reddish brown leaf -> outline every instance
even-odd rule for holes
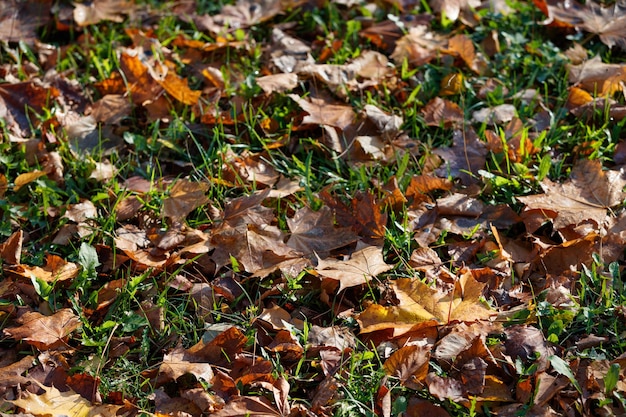
[[[78,317],[69,309],[63,309],[50,316],[45,316],[36,312],[27,312],[18,319],[19,326],[4,329],[4,333],[8,336],[16,340],[23,340],[27,343],[41,350],[47,350],[64,344],[67,336],[79,327],[81,323]]]
[[[409,345],[399,349],[390,356],[384,364],[384,368],[387,374],[398,377],[404,386],[417,390],[422,389],[421,385],[425,380],[428,373],[430,354],[430,346]]]
[[[202,182],[193,182],[186,179],[178,179],[169,190],[169,196],[163,202],[163,215],[169,218],[174,222],[182,222],[187,216],[187,215],[197,208],[208,203],[209,201],[205,194],[209,188],[209,184]]]
[[[303,208],[297,211],[293,218],[288,218],[287,223],[291,233],[287,245],[307,256],[315,255],[321,258],[325,258],[334,249],[345,246],[356,241],[357,237],[352,228],[346,227],[335,227],[333,223],[331,211],[327,206],[323,206],[319,211],[315,212],[308,208]]]
[[[450,127],[454,125],[458,125],[463,123],[465,119],[462,109],[456,104],[448,100],[437,97],[426,104],[422,111],[426,124],[430,126],[438,126]]]

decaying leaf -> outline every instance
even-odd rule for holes
[[[458,278],[452,291],[446,294],[440,292],[417,279],[403,278],[393,281],[391,285],[399,304],[391,306],[371,305],[357,317],[363,333],[392,328],[396,336],[407,332],[420,322],[449,323],[455,321],[468,322],[489,319],[494,313],[480,301],[484,285],[476,281],[468,271]]]
[[[27,312],[18,319],[20,326],[5,328],[4,333],[8,336],[16,340],[23,340],[27,343],[41,350],[50,349],[63,344],[68,336],[81,325],[80,319],[73,313],[71,309],[63,309],[50,316],[45,316],[37,312]]]
[[[610,6],[606,6],[599,4],[592,0],[586,1],[584,5],[574,0],[567,0],[569,1],[556,3],[547,2],[547,7],[549,18],[575,26],[591,33],[599,35],[601,41],[610,47],[617,45],[626,50],[626,2],[619,0],[614,3]]]
[[[351,287],[366,284],[374,279],[380,274],[389,270],[392,266],[385,263],[382,253],[382,248],[373,246],[368,246],[353,253],[348,261],[343,261],[328,259],[318,259],[317,272],[324,277],[339,281],[339,291]]]
[[[193,182],[186,179],[179,179],[174,184],[169,191],[169,196],[163,202],[163,215],[169,218],[174,222],[179,222],[185,219],[187,215],[197,208],[208,203],[209,199],[205,195],[209,188],[208,183],[197,182]]]
[[[93,405],[87,400],[72,390],[64,392],[61,392],[54,387],[49,387],[39,384],[40,388],[44,390],[44,394],[38,395],[28,392],[24,392],[24,397],[10,402],[24,410],[25,412],[38,417],[59,416],[91,417],[95,416],[110,417],[114,417],[122,407],[117,405],[104,404],[98,405]]]
[[[334,249],[345,246],[356,241],[357,237],[352,228],[346,227],[335,227],[333,223],[331,210],[327,206],[323,206],[319,211],[315,212],[308,208],[304,208],[297,211],[292,219],[286,219],[291,232],[287,245],[300,252],[308,256],[314,255],[324,258]]]
[[[620,204],[626,196],[622,190],[626,184],[626,175],[621,171],[603,171],[601,161],[582,159],[575,164],[569,180],[562,184],[554,183],[546,178],[541,184],[544,194],[521,197],[517,198],[527,206],[527,210],[536,209],[549,211],[557,214],[555,219],[551,213],[546,216],[552,219],[555,227],[559,229],[572,225],[576,225],[585,220],[592,220],[598,225],[603,224],[610,208]]]

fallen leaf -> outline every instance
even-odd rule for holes
[[[352,106],[328,103],[322,99],[310,97],[309,100],[304,99],[297,95],[289,93],[289,97],[293,99],[308,115],[303,118],[302,124],[314,124],[331,126],[343,130],[353,123],[355,116]]]
[[[476,281],[470,272],[466,272],[458,278],[452,291],[446,294],[430,287],[418,279],[401,278],[390,283],[399,304],[390,306],[382,306],[378,304],[372,304],[358,316],[358,321],[361,327],[361,333],[366,333],[374,331],[392,328],[395,336],[408,332],[414,326],[422,322],[449,323],[454,321],[467,322],[489,319],[494,313],[480,301],[484,285]]]
[[[124,19],[123,15],[132,13],[134,8],[133,1],[125,0],[94,0],[87,4],[76,3],[74,6],[73,16],[76,23],[80,26],[85,26],[98,23],[103,20],[108,20],[116,22],[122,22]]]
[[[47,174],[45,171],[35,170],[30,172],[21,174],[15,179],[14,184],[14,191],[17,191],[24,186]]]
[[[447,148],[438,148],[434,150],[434,153],[444,159],[446,163],[436,170],[437,175],[444,177],[450,176],[454,178],[459,178],[463,184],[468,185],[476,181],[472,175],[484,168],[488,151],[484,143],[480,141],[474,130],[470,128],[463,131],[459,130],[455,130],[453,134],[453,143],[451,147]]]
[[[462,124],[465,120],[463,111],[457,104],[445,99],[437,97],[427,103],[421,112],[427,125],[439,127],[441,126],[445,127],[449,127]]]
[[[211,415],[215,417],[283,417],[283,414],[273,407],[269,401],[263,397],[241,396],[233,396],[223,409],[213,413]]]
[[[8,336],[16,340],[23,340],[27,343],[41,350],[45,350],[54,348],[64,344],[67,337],[82,324],[80,320],[70,309],[61,309],[51,316],[45,316],[37,312],[27,312],[16,321],[21,325],[17,327],[4,328],[4,333]]]
[[[346,288],[367,284],[378,276],[378,275],[391,269],[392,265],[386,264],[384,261],[381,247],[372,246],[368,246],[353,253],[348,261],[344,261],[329,259],[318,259],[317,272],[324,277],[339,281],[339,292]]]
[[[422,384],[425,380],[428,373],[431,347],[428,345],[423,346],[413,345],[409,345],[399,349],[390,356],[385,362],[383,366],[387,374],[398,377],[401,383],[408,388],[418,390],[423,388]]]
[[[546,178],[540,184],[545,193],[517,198],[526,205],[526,210],[536,209],[540,210],[544,209],[556,212],[557,216],[553,221],[555,229],[559,229],[572,225],[576,225],[585,220],[593,220],[598,225],[603,224],[610,208],[621,204],[626,195],[622,190],[626,184],[626,176],[622,170],[618,171],[613,170],[603,171],[601,161],[595,160],[581,159],[574,166],[569,180],[561,184],[553,182]]]
[[[169,190],[169,196],[163,200],[163,215],[169,218],[174,222],[182,222],[187,216],[187,215],[197,208],[208,203],[210,199],[205,195],[209,188],[209,184],[204,182],[194,182],[183,178],[176,181]]]
[[[123,407],[120,406],[107,404],[93,405],[87,400],[72,390],[61,392],[54,387],[47,387],[38,383],[40,388],[44,390],[43,394],[37,395],[27,391],[23,391],[23,397],[16,400],[8,401],[21,408],[26,412],[38,417],[61,416],[88,417],[94,416],[111,417],[116,416],[118,411]]]
[[[7,42],[24,42],[29,45],[33,45],[37,37],[37,29],[46,24],[50,19],[51,0],[36,0],[30,1],[8,0],[0,3],[0,40]]]
[[[569,82],[581,88],[587,92],[601,97],[612,96],[615,92],[622,91],[622,86],[626,79],[626,65],[622,64],[604,64],[600,56],[596,55],[592,59],[586,60],[577,65],[569,65]],[[590,101],[582,98],[580,93],[575,90],[569,94],[578,93],[578,97],[575,101],[579,106]]]
[[[287,219],[287,224],[291,232],[287,245],[307,256],[315,255],[321,258],[325,258],[334,249],[342,247],[354,242],[358,239],[351,227],[335,227],[333,222],[331,209],[324,205],[320,210],[316,212],[307,207],[298,210],[293,217]]]
[[[170,71],[168,71],[164,79],[159,81],[159,83],[165,90],[168,94],[181,103],[188,105],[195,105],[200,97],[201,91],[190,89],[187,80],[180,77]]]
[[[256,82],[267,95],[269,95],[275,92],[282,93],[289,91],[293,89],[297,86],[298,82],[298,75],[291,73],[279,73],[281,74],[276,74],[260,77],[255,80]]]
[[[626,4],[622,1],[617,1],[610,6],[605,6],[597,3],[592,0],[587,0],[584,5],[574,0],[569,0],[564,2],[556,3],[547,2],[547,9],[549,18],[572,25],[591,33],[599,35],[601,41],[610,47],[617,45],[626,50]]]

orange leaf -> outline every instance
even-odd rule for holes
[[[187,105],[195,105],[198,101],[202,91],[195,90],[191,90],[188,85],[187,79],[181,78],[169,71],[162,82],[160,80],[160,84],[167,92],[170,95],[180,102]]]

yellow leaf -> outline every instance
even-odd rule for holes
[[[392,329],[395,337],[410,331],[418,325],[432,320],[433,325],[455,321],[469,322],[487,319],[494,313],[481,303],[480,299],[484,285],[476,281],[469,270],[457,280],[454,290],[447,294],[443,294],[417,279],[404,278],[393,281],[391,285],[394,290],[398,304],[393,306],[370,305],[357,319],[361,327],[361,334],[380,330]]]
[[[101,416],[105,417],[110,416],[115,416],[121,407],[113,405],[108,405],[92,406],[90,402],[78,394],[71,390],[66,392],[61,392],[55,388],[37,384],[46,392],[41,395],[36,395],[29,392],[25,392],[25,396],[21,399],[10,401],[15,405],[21,408],[26,412],[38,417],[61,416],[84,417]]]
[[[14,187],[14,191],[18,191],[22,187],[39,178],[47,174],[46,172],[39,170],[35,170],[30,172],[21,174],[15,179]]]

